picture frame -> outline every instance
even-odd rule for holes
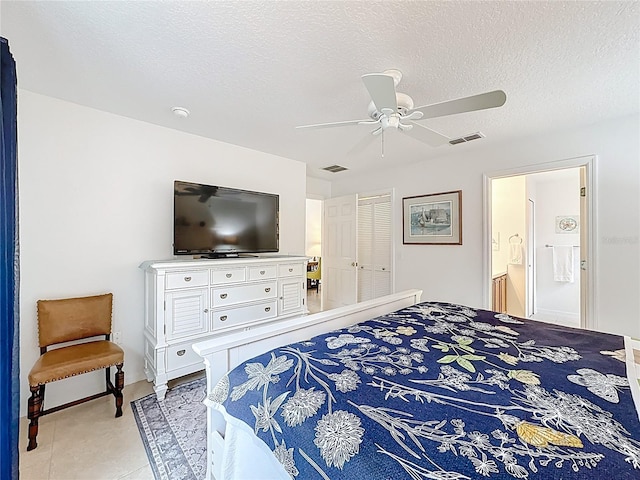
[[[579,234],[580,219],[578,215],[563,215],[555,217],[555,234]]]
[[[403,198],[403,244],[438,245],[462,245],[462,190],[422,195]]]

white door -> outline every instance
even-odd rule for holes
[[[323,309],[331,309],[357,302],[357,194],[328,199],[324,201],[322,274],[323,278]]]
[[[358,301],[363,301],[382,296],[392,293],[392,284],[391,203],[391,196],[387,194],[370,197],[359,198],[358,203]]]

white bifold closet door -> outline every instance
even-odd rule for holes
[[[358,241],[357,255],[358,261],[358,301],[363,301],[382,296],[392,293],[392,250],[391,227],[391,195],[383,195],[371,197],[358,198],[358,231],[357,235]]]

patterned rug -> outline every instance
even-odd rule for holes
[[[158,402],[155,393],[131,402],[131,406],[156,480],[200,480],[205,478],[206,472],[206,408],[202,403],[205,396],[206,378],[201,378],[175,387],[168,391],[164,402]]]

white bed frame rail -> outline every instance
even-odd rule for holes
[[[212,392],[216,384],[229,371],[245,361],[270,350],[292,343],[303,341],[317,335],[345,327],[419,303],[421,299],[422,290],[412,289],[359,303],[317,313],[273,322],[239,331],[194,344],[193,348],[204,360],[207,382],[207,396]],[[224,440],[226,423],[220,412],[208,407],[207,420],[207,479],[223,480],[221,465],[224,452]]]

